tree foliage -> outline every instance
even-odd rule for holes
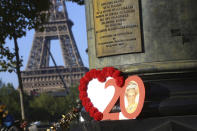
[[[1,37],[5,38],[9,37],[11,40],[13,36],[19,38],[25,35],[27,29],[31,30],[30,29],[39,27],[42,22],[46,20],[46,14],[44,13],[40,13],[43,11],[47,11],[49,8],[49,0],[1,0],[0,5],[0,13],[1,19],[0,23],[1,33]]]
[[[6,108],[9,112],[11,114],[16,118],[14,119],[20,119],[20,103],[19,98],[18,91],[14,89],[13,85],[9,83],[8,84],[4,84],[4,82],[1,87],[0,85],[0,104],[2,104],[6,105]],[[0,82],[2,83],[1,80]]]
[[[62,114],[64,114],[68,112],[74,107],[76,106],[76,101],[78,97],[78,92],[77,87],[72,87],[69,95],[68,95],[64,97],[58,97],[52,96],[48,94],[42,94],[39,96],[35,96],[33,97],[25,95],[24,100],[26,107],[26,112],[28,120],[31,121],[41,120],[44,121],[54,121],[60,119]],[[11,83],[6,84],[4,83],[0,80],[0,105],[3,104],[7,105],[6,106],[6,108],[12,116],[14,116],[15,119],[20,119],[20,107],[19,94],[18,90],[15,89]]]
[[[43,23],[47,21],[47,17],[48,13],[47,12],[50,6],[50,0],[1,0],[0,3],[0,65],[1,67],[0,71],[4,71],[8,70],[9,72],[14,71],[16,71],[18,79],[19,86],[19,90],[21,109],[21,115],[23,120],[25,119],[24,102],[23,87],[22,83],[20,67],[22,66],[21,61],[21,59],[19,55],[19,51],[17,39],[22,37],[26,35],[26,31],[35,28],[35,29],[40,28]],[[14,52],[11,52],[7,46],[6,48],[5,42],[6,38],[13,39],[14,41]]]
[[[48,94],[41,94],[40,96],[36,97],[35,97],[30,101],[29,102],[29,117],[32,120],[53,121],[60,119],[62,114],[64,114],[71,110],[75,105],[76,107],[76,101],[78,97],[78,91],[76,87],[72,87],[74,88],[71,88],[70,94],[65,97],[55,97]]]
[[[40,27],[41,24],[46,21],[47,16],[44,12],[48,10],[50,5],[49,0],[1,0],[0,3],[0,66],[2,67],[1,71],[12,70],[16,67],[15,56],[16,58],[15,53],[11,52],[9,48],[5,46],[5,42],[6,38],[12,39],[15,38],[20,38],[26,35],[26,31],[31,29]]]
[[[69,95],[68,95],[64,97],[58,97],[52,96],[48,94],[42,94],[39,96],[35,96],[33,97],[25,95],[24,97],[24,101],[26,106],[26,110],[27,118],[29,121],[54,121],[60,119],[62,114],[66,114],[68,112],[74,107],[76,106],[76,101],[78,97],[78,92],[77,87],[72,87]],[[20,107],[19,94],[18,90],[15,89],[12,84],[8,83],[8,84],[3,83],[0,79],[0,105],[3,104],[7,105],[6,106],[6,108],[12,116],[14,116],[15,119],[21,119],[20,116]]]
[[[20,67],[22,66],[22,61],[19,54],[19,51],[17,39],[22,37],[26,35],[26,31],[32,29],[40,29],[41,25],[46,22],[48,17],[48,13],[46,13],[48,10],[50,6],[50,0],[0,0],[0,71],[10,71],[8,72],[16,71],[18,77],[19,87],[20,100],[21,108],[22,119],[25,119],[23,101],[23,87],[22,83]],[[5,43],[6,39],[6,38],[13,39],[14,41],[14,45],[15,47],[13,52],[9,49]],[[79,4],[84,4],[84,0],[69,0],[75,2]],[[47,97],[45,96],[40,96],[41,98],[39,99],[44,99]],[[50,113],[54,115],[53,111],[48,113]],[[60,107],[55,107],[58,108]]]

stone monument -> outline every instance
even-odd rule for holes
[[[197,126],[191,121],[197,121],[197,43],[197,7],[196,9],[197,1],[195,0],[113,0],[86,0],[86,9],[89,61],[90,69],[112,66],[122,71],[125,77],[132,75],[138,75],[143,79],[146,89],[146,96],[144,106],[140,115],[136,120],[120,121],[107,121],[90,124],[89,129],[114,131],[115,130],[127,130],[131,129],[152,131],[183,130],[192,131],[197,130]]]

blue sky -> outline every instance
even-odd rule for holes
[[[88,56],[86,52],[85,51],[87,48],[87,42],[86,25],[85,10],[85,6],[80,6],[76,4],[71,2],[67,2],[66,4],[69,18],[73,21],[74,25],[72,28],[72,29],[77,46],[80,54],[82,58],[83,62],[86,67],[88,67]],[[19,52],[23,59],[23,66],[20,70],[24,70],[26,66],[27,62],[30,52],[32,44],[34,32],[34,30],[29,30],[31,31],[27,31],[27,35],[24,37],[20,39],[18,39],[19,47]],[[55,40],[50,43],[53,48],[52,47],[51,51],[57,63],[57,65],[63,65],[63,62],[60,49],[59,41]],[[0,80],[1,78],[3,82],[8,83],[8,82],[13,83],[13,84],[15,88],[18,87],[17,75],[15,73],[11,73],[5,72],[7,73],[1,72],[0,73]],[[7,39],[6,44],[11,48],[9,49],[13,49],[14,45],[12,40]],[[51,61],[50,64],[51,65],[52,65]]]

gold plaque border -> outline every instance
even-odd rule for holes
[[[98,0],[93,0],[93,5],[92,3],[93,7],[92,6],[93,10],[93,14],[94,28],[95,46],[96,57],[99,58],[111,56],[122,55],[127,54],[142,53],[143,51],[143,39],[142,35],[143,37],[142,28],[142,20],[141,18],[142,16],[140,8],[141,10],[141,4],[140,0],[136,0],[138,1],[138,13],[139,15],[138,14],[139,18],[138,16],[139,24],[138,22],[139,26],[139,28],[140,34],[139,32],[140,36],[139,35],[140,39],[139,37],[140,41],[140,50],[138,51],[132,52],[128,52],[120,53],[120,52],[107,55],[104,55],[98,56],[97,49],[98,44],[97,43],[96,29],[95,25],[96,27],[95,14],[95,7],[94,9],[95,2]]]

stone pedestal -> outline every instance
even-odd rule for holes
[[[139,117],[142,121],[138,122],[144,124],[148,124],[154,116],[158,119],[163,119],[174,116],[183,117],[179,119],[186,119],[192,115],[197,115],[197,29],[197,0],[133,0],[132,2],[128,0],[86,0],[87,31],[88,33],[88,49],[90,68],[101,68],[109,66],[113,66],[122,71],[125,77],[132,75],[138,75],[143,79],[146,89],[146,96],[143,109]],[[115,16],[119,16],[123,19],[118,21]],[[193,121],[197,121],[196,117],[192,117]],[[128,126],[134,126],[132,121]],[[99,53],[99,50],[103,50],[103,54]],[[162,130],[166,130],[169,128],[162,128]],[[127,48],[131,48],[129,52]],[[140,36],[138,33],[140,30]],[[111,53],[106,53],[108,51]]]
[[[113,121],[92,122],[90,122],[82,123],[78,125],[73,125],[70,131],[113,131],[196,131],[197,129],[196,121],[197,117],[197,116],[178,116],[174,117],[171,116],[167,117],[149,118],[143,119],[131,120]]]
[[[102,26],[102,21],[98,21],[101,19],[107,19],[103,21],[109,22],[108,19],[115,19],[113,16],[118,16],[121,10],[116,11],[119,8],[117,7],[115,8],[113,3],[109,4],[111,10],[114,9],[115,11],[108,11],[107,9],[102,9],[106,6],[100,6],[102,5],[106,5],[106,3],[118,1],[124,5],[119,5],[120,8],[126,8],[127,6],[123,4],[129,0],[94,0],[86,0],[87,31],[88,33],[88,51],[90,64],[90,68],[100,68],[108,66],[113,66],[118,68],[125,72],[135,73],[139,74],[140,73],[164,72],[185,70],[196,70],[197,64],[197,7],[196,9],[197,1],[195,0],[133,0],[138,2],[138,9],[134,4],[130,3],[130,6],[134,5],[133,10],[137,11],[139,10],[140,21],[138,22],[126,20],[131,18],[129,17],[136,19],[136,17],[132,16],[133,13],[126,12],[122,13],[128,17],[124,16],[125,21],[117,22],[116,23],[121,23],[120,27],[130,26],[134,25],[134,23],[138,26],[140,26],[141,36],[136,35],[130,36],[136,38],[141,39],[140,46],[141,44],[141,51],[137,52],[131,50],[130,53],[120,53],[115,55],[103,54],[101,58],[97,56],[97,49],[99,44],[104,44],[107,46],[103,46],[104,50],[106,48],[117,49],[113,52],[119,52],[119,50],[127,50],[120,45],[118,49],[114,47],[114,43],[123,43],[125,42],[111,42],[111,39],[119,39],[123,40],[123,38],[118,36],[113,36],[105,35],[108,31],[99,33],[98,35],[97,30],[101,29],[105,29],[110,25],[106,24],[102,27],[96,27],[98,26]],[[105,16],[101,17],[93,12],[105,11],[104,15],[112,14],[110,16]],[[130,33],[135,33],[140,28],[129,28]],[[120,32],[126,33],[125,32],[117,29],[119,32],[115,30],[109,32],[116,35]],[[101,1],[99,7],[95,9],[94,5],[97,1]],[[130,41],[130,45],[135,44],[135,41]],[[98,38],[100,38],[103,43],[99,43]],[[113,29],[113,23],[109,29]],[[104,39],[103,37],[107,37],[109,39]],[[117,13],[113,15],[112,13]]]

